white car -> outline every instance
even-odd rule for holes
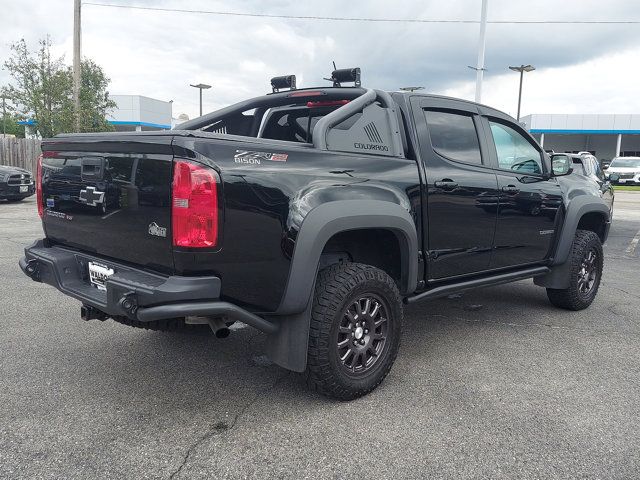
[[[606,172],[608,177],[614,174],[618,176],[617,180],[612,179],[613,183],[620,184],[640,184],[640,157],[616,157],[611,162]]]

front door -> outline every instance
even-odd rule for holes
[[[483,118],[492,156],[495,162],[499,191],[499,209],[491,268],[513,267],[542,261],[550,255],[556,233],[556,217],[562,203],[561,189],[556,179],[545,175],[548,168],[544,161],[544,153],[528,134],[515,125],[499,119],[489,118]]]
[[[411,101],[416,124],[421,158],[426,167],[426,199],[427,209],[423,209],[427,256],[428,280],[439,280],[479,272],[489,268],[498,205],[497,174],[489,167],[489,157],[485,142],[479,134],[480,122],[477,107],[472,104],[446,99],[415,97]]]

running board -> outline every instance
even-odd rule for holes
[[[519,280],[531,278],[546,274],[551,270],[547,267],[536,267],[524,270],[494,275],[489,277],[485,277],[442,286],[436,287],[411,297],[405,297],[404,302],[408,304],[423,300],[432,299],[480,287],[492,286]]]

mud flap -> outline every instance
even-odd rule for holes
[[[278,329],[276,333],[268,335],[266,342],[266,351],[267,355],[273,362],[282,367],[295,372],[303,372],[306,368],[308,344],[309,340],[310,318],[313,301],[312,297],[308,302],[305,310],[300,313],[269,318],[270,321],[278,324]]]
[[[538,286],[555,289],[567,289],[570,285],[571,261],[566,261],[565,263],[551,267],[550,272],[540,276],[534,277],[534,284]]]

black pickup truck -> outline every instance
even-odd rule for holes
[[[603,266],[603,245],[609,232],[613,199],[583,176],[571,174],[571,160],[565,155],[548,156],[530,135],[510,117],[488,106],[440,96],[400,93],[340,85],[349,72],[334,72],[334,87],[278,90],[291,79],[275,79],[273,93],[248,100],[187,122],[172,131],[61,135],[43,142],[43,153],[37,175],[37,202],[46,237],[27,248],[19,264],[26,275],[80,301],[82,319],[111,319],[131,326],[159,330],[190,328],[194,324],[209,324],[217,336],[226,336],[230,322],[241,321],[265,333],[268,355],[276,364],[305,374],[309,385],[321,393],[348,400],[371,392],[388,374],[399,350],[404,305],[473,288],[531,278],[546,290],[552,304],[575,311],[590,306],[598,290]]]

